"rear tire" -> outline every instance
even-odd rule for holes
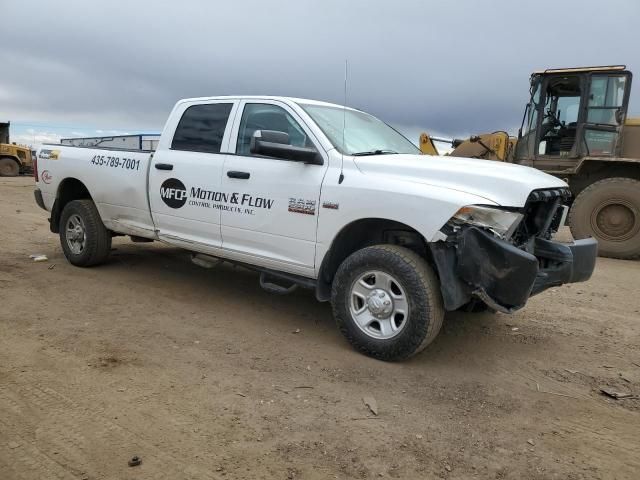
[[[112,237],[110,231],[106,229],[92,200],[83,199],[69,202],[64,208],[61,215],[59,227],[60,242],[65,256],[71,264],[81,267],[87,267],[103,263],[110,253]]]
[[[18,163],[12,158],[5,157],[0,159],[0,176],[9,177],[14,177],[19,175],[20,171],[20,167]]]
[[[594,237],[598,242],[598,252],[600,256],[623,259],[632,259],[640,256],[640,182],[630,178],[608,178],[594,183],[583,190],[576,198],[571,208],[569,216],[569,223],[572,234],[576,239]]]
[[[332,287],[332,303],[334,316],[338,326],[349,342],[359,351],[377,359],[390,361],[405,359],[423,350],[437,335],[441,328],[444,316],[444,309],[437,276],[424,259],[409,249],[393,245],[378,245],[361,249],[348,257],[340,266],[335,276]]]

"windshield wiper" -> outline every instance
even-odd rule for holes
[[[357,156],[369,156],[373,155],[392,154],[398,154],[398,152],[392,150],[388,150],[378,149],[377,150],[367,151],[353,153],[350,155]]]

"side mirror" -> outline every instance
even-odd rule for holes
[[[264,142],[274,143],[286,145],[289,145],[290,141],[289,134],[285,132],[272,130],[256,130],[252,136],[251,143],[252,147],[256,138]]]
[[[253,134],[250,143],[250,152],[254,154],[267,156],[312,164],[323,165],[323,160],[317,149],[311,148],[294,146],[289,144],[289,134],[284,132],[269,130],[256,130]]]

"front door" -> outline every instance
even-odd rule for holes
[[[283,102],[271,101],[246,100],[241,103],[229,148],[236,153],[226,157],[222,177],[222,190],[230,200],[221,215],[223,247],[226,255],[266,267],[303,275],[313,275],[314,269],[317,220],[321,185],[327,166],[327,157],[319,143],[295,111]],[[287,133],[292,145],[316,148],[324,158],[324,165],[314,165],[290,160],[254,155],[250,152],[250,140],[255,130],[273,130]]]
[[[541,98],[542,104],[538,110],[540,115],[535,152],[534,166],[544,170],[560,170],[572,167],[579,156],[579,142],[581,102],[584,97],[585,86],[584,75],[568,75],[562,74],[546,76],[543,83],[543,94]]]
[[[160,239],[188,248],[194,246],[201,251],[203,247],[220,248],[222,243],[220,224],[222,198],[221,187],[221,177],[229,141],[229,127],[238,103],[229,100],[181,105],[173,117],[180,119],[176,126],[173,138],[163,138],[153,157],[149,175],[149,200],[154,223]],[[169,124],[164,132],[172,130]]]

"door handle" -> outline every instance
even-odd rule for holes
[[[244,179],[249,179],[250,177],[250,173],[248,172],[234,171],[227,171],[227,175],[229,178]]]
[[[155,166],[156,169],[161,170],[173,170],[173,166],[172,164],[160,163],[156,163]]]

